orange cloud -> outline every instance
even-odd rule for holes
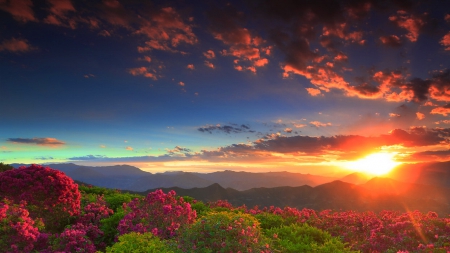
[[[129,146],[128,146],[124,149],[131,151],[133,151],[133,148]]]
[[[171,7],[166,7],[150,16],[148,20],[141,16],[140,27],[135,33],[145,35],[148,39],[143,47],[139,47],[138,50],[142,52],[153,50],[159,50],[177,52],[176,48],[180,43],[193,44],[197,43],[197,38],[192,31],[192,27],[184,22],[183,21],[181,16]]]
[[[210,50],[207,51],[202,54],[208,59],[212,59],[215,58],[215,54],[214,51]]]
[[[406,29],[409,33],[405,36],[412,42],[416,42],[420,32],[420,29],[424,26],[425,22],[423,17],[413,16],[415,15],[409,15],[408,17],[407,12],[399,10],[401,11],[397,11],[397,15],[390,16],[389,19],[391,21],[399,27]]]
[[[308,122],[318,128],[319,127],[323,127],[332,126],[332,124],[330,123],[324,123],[317,121],[310,121],[312,122]]]
[[[154,70],[150,70],[149,68],[145,67],[140,67],[136,68],[132,68],[128,70],[129,73],[134,76],[143,75],[144,77],[151,78],[154,80],[157,80],[157,78],[156,74]],[[153,73],[152,73],[148,71],[153,71]]]
[[[34,13],[32,9],[33,4],[31,0],[13,0],[7,1],[3,0],[5,1],[0,1],[0,10],[3,10],[9,13],[13,16],[13,18],[24,23],[28,21],[37,21],[37,20],[34,15]]]
[[[211,62],[207,61],[204,62],[205,66],[206,66],[210,68],[214,69],[215,67]]]
[[[400,117],[402,115],[395,113],[389,113],[389,117],[394,118]]]
[[[425,114],[418,112],[416,112],[417,119],[419,120],[423,120],[425,118]]]
[[[185,83],[181,81],[178,83],[180,86],[185,86]]]
[[[33,48],[28,44],[27,40],[13,38],[9,40],[4,40],[0,45],[0,51],[8,51],[16,53],[23,52],[27,52],[32,50]]]
[[[401,41],[399,37],[395,35],[391,35],[387,36],[382,36],[379,38],[382,43],[383,44],[387,46],[396,47],[400,47],[402,45]]]
[[[450,104],[447,104],[447,105],[440,107],[439,107],[432,109],[430,113],[433,114],[439,114],[444,116],[448,116],[446,115],[450,114]]]
[[[440,42],[440,44],[444,46],[445,48],[446,46],[445,50],[450,50],[450,32],[448,32],[442,39]]]
[[[319,89],[311,88],[305,88],[310,95],[312,96],[316,96],[321,95],[321,91]]]
[[[194,64],[188,64],[186,68],[189,69],[194,70],[195,69]]]

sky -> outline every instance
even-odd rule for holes
[[[228,170],[257,172],[284,171],[328,175],[339,173],[351,162],[371,154],[389,153],[394,161],[408,163],[450,160],[450,5],[449,1],[367,0],[332,0],[316,1],[272,0],[218,1],[62,0],[0,0],[0,157],[0,163],[72,163],[97,166],[119,164],[129,164],[150,172],[172,171],[176,170],[204,172]]]

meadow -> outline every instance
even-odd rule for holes
[[[91,253],[100,252],[240,252],[390,252],[450,252],[450,217],[440,217],[434,212],[423,213],[416,211],[402,212],[386,210],[379,212],[367,212],[300,209],[288,207],[260,207],[233,206],[225,200],[204,203],[187,196],[177,196],[174,191],[165,193],[161,190],[154,191],[145,196],[115,190],[76,183],[60,171],[38,165],[15,169],[4,167],[0,172],[0,252],[87,252]]]

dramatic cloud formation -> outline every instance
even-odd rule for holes
[[[55,138],[48,138],[50,137],[42,138],[38,138],[34,137],[36,138],[8,138],[7,141],[12,143],[21,144],[35,144],[45,146],[58,146],[63,145],[66,143]]]

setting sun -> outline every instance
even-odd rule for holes
[[[401,163],[392,160],[395,154],[391,153],[375,153],[367,156],[361,159],[354,161],[350,162],[345,166],[349,169],[370,174],[380,176],[378,175],[383,175],[388,173],[395,167]]]

